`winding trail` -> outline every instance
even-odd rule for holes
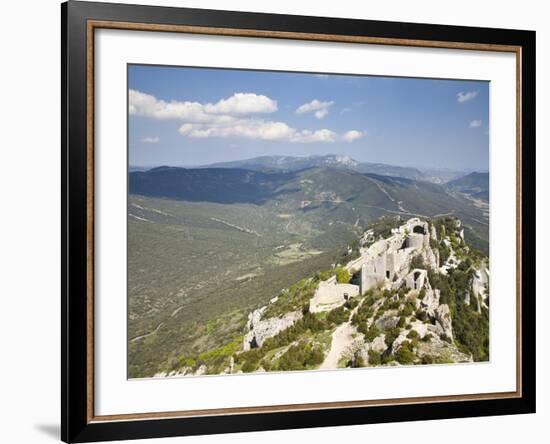
[[[348,321],[339,326],[332,334],[332,339],[331,348],[326,358],[319,368],[320,369],[334,369],[338,368],[338,362],[342,354],[353,340],[352,335],[356,332],[354,326]]]
[[[363,298],[359,303],[350,313],[350,315],[347,321],[338,326],[332,334],[331,348],[325,359],[319,368],[320,369],[338,369],[338,363],[344,351],[353,343],[354,339],[353,335],[357,333],[356,327],[352,325],[351,320],[354,315],[365,300]]]
[[[136,342],[140,340],[144,339],[158,332],[158,331],[164,324],[164,322],[161,322],[152,332],[130,339],[130,342]]]

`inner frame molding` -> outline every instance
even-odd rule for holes
[[[86,27],[86,134],[87,138],[86,149],[87,168],[86,175],[87,190],[86,195],[87,218],[86,223],[87,257],[87,285],[86,300],[87,322],[87,351],[87,398],[86,402],[87,422],[92,423],[171,418],[188,418],[195,417],[323,410],[332,409],[398,405],[521,398],[523,393],[522,384],[522,206],[522,47],[514,45],[405,39],[331,34],[323,34],[232,28],[158,24],[102,20],[86,20]],[[95,55],[94,48],[95,29],[109,29],[156,32],[185,33],[190,34],[313,41],[430,48],[435,48],[514,53],[516,58],[516,263],[516,391],[509,392],[401,398],[378,400],[346,401],[319,403],[277,405],[254,407],[240,407],[213,409],[107,415],[96,416],[94,412],[94,270],[94,70]]]

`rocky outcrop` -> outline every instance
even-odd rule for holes
[[[385,343],[385,334],[382,334],[378,336],[369,344],[369,349],[375,351],[379,353],[381,353],[385,351],[387,347]]]
[[[439,306],[440,297],[440,293],[439,289],[431,290],[433,289],[427,289],[424,298],[420,300],[420,306],[425,309],[427,314],[433,317],[435,316],[435,312]]]
[[[397,315],[397,311],[394,310],[390,310],[387,312],[375,322],[376,327],[381,330],[387,330],[396,327],[399,321],[399,317]]]
[[[433,336],[433,338],[429,341],[424,342],[424,341],[418,343],[416,353],[419,358],[430,357],[436,361],[433,363],[462,363],[473,362],[472,356],[471,356],[460,351],[455,345],[441,339],[437,336]]]
[[[253,348],[261,347],[265,340],[276,335],[281,331],[286,329],[293,325],[298,320],[302,318],[302,313],[299,311],[288,313],[281,317],[276,317],[261,320],[266,307],[262,307],[261,309],[256,310],[249,314],[249,318],[247,324],[247,328],[248,332],[245,335],[243,341],[243,350],[247,351]]]
[[[435,317],[445,336],[451,340],[453,340],[452,325],[452,321],[449,307],[446,303],[439,306],[435,312]]]

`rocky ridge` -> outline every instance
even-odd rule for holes
[[[396,365],[437,364],[488,360],[488,331],[489,279],[488,258],[466,244],[460,220],[448,217],[439,220],[422,220],[415,217],[404,222],[398,218],[389,220],[390,227],[369,229],[361,238],[358,257],[346,263],[304,279],[289,289],[284,290],[266,305],[250,312],[240,347],[214,362],[196,362],[194,368],[185,367],[175,372],[172,376],[206,374],[297,370]],[[480,342],[476,335],[486,336],[486,342]],[[480,327],[482,332],[472,331]]]

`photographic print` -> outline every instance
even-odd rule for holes
[[[129,64],[128,69],[128,200],[127,204],[128,306],[128,378],[177,377],[250,373],[485,362],[490,360],[489,299],[489,82],[483,81],[145,65]]]

